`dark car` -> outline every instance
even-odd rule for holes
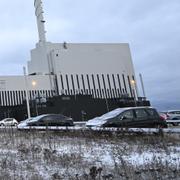
[[[27,122],[27,126],[74,126],[73,119],[60,114],[44,114],[46,115],[42,115],[35,117],[31,119]]]
[[[140,128],[144,128],[163,127],[163,128],[168,126],[165,120],[162,120],[156,110],[156,109],[149,107],[132,107],[130,108],[119,108],[105,114],[100,117],[98,117],[88,121],[86,124],[87,127],[132,127],[136,128],[136,127]]]

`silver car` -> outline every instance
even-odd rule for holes
[[[180,120],[180,110],[170,110],[169,111],[168,110],[166,114],[167,116],[167,120]],[[180,122],[172,122],[172,125],[177,126],[180,124]]]
[[[17,120],[13,118],[6,118],[0,121],[0,126],[17,126],[18,124]]]

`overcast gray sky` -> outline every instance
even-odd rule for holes
[[[44,6],[46,23],[47,37],[48,41],[55,42],[117,42],[129,42],[137,78],[139,73],[143,73],[145,87],[147,96],[151,100],[153,105],[161,107],[161,109],[174,108],[180,108],[180,53],[179,49],[180,39],[180,0],[44,0]],[[38,40],[36,22],[34,14],[34,0],[14,0],[12,1],[0,1],[0,62],[1,66],[0,71],[0,75],[9,75],[22,74],[22,68],[30,58],[30,49],[34,48],[35,44]]]

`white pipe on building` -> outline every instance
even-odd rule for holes
[[[142,89],[143,93],[143,97],[147,98],[146,97],[145,90],[143,80],[142,74],[140,73],[139,75]]]
[[[25,88],[26,98],[27,112],[28,118],[30,118],[31,117],[30,112],[29,100],[28,87],[28,83],[27,78],[26,69],[27,68],[23,67],[24,74],[25,84]]]

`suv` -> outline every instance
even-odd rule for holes
[[[166,113],[167,117],[167,120],[180,120],[180,110],[170,110]],[[172,125],[177,126],[180,124],[180,122],[172,122]]]
[[[0,126],[17,126],[18,124],[17,120],[13,118],[6,118],[0,121]]]
[[[162,120],[156,110],[156,109],[149,107],[132,107],[128,108],[119,108],[105,114],[101,116],[88,121],[86,124],[87,127],[132,127],[136,128],[136,127],[140,128],[144,128],[163,127],[167,128],[167,124],[165,120]]]

